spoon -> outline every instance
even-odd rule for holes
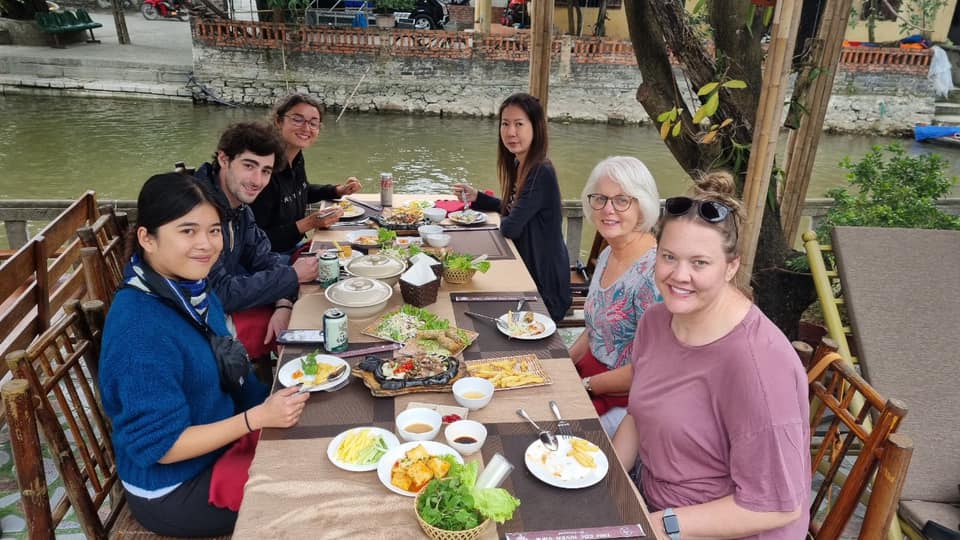
[[[327,376],[325,383],[302,383],[300,388],[297,393],[300,394],[300,393],[309,392],[311,388],[333,381],[340,377],[344,373],[347,368],[346,363],[337,368]]]
[[[543,429],[531,419],[523,408],[520,408],[516,411],[518,415],[526,420],[538,430],[538,437],[544,447],[551,451],[556,451],[558,448],[558,442],[556,436],[550,431]]]

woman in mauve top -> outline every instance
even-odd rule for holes
[[[500,132],[498,151],[498,174],[502,197],[498,198],[479,192],[476,188],[467,184],[454,184],[454,190],[459,199],[472,201],[475,209],[486,211],[498,211],[502,215],[500,229],[504,236],[513,240],[517,250],[531,275],[552,319],[559,321],[564,317],[572,302],[569,259],[562,233],[562,201],[556,173],[547,156],[548,143],[546,117],[537,97],[524,93],[516,93],[504,100],[499,110]]]
[[[733,198],[733,179],[723,172],[701,178],[692,196],[667,199],[664,213],[656,229],[658,245],[655,279],[664,301],[648,309],[638,324],[634,348],[633,375],[627,415],[613,439],[616,453],[627,469],[640,465],[640,490],[652,511],[652,525],[661,527],[668,538],[737,538],[795,540],[804,538],[809,524],[810,471],[807,381],[799,360],[786,337],[732,282],[739,268],[738,233],[741,218],[738,200]]]
[[[646,166],[637,158],[625,156],[607,157],[593,168],[581,195],[584,214],[608,245],[599,255],[584,307],[585,329],[570,348],[570,355],[599,415],[605,431],[612,436],[626,413],[627,393],[631,384],[633,341],[638,321],[647,308],[661,300],[654,281],[655,240],[650,231],[659,216],[659,197],[655,181]]]

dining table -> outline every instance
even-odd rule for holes
[[[467,418],[483,423],[489,433],[480,451],[464,458],[484,464],[499,452],[515,467],[500,486],[521,501],[511,519],[487,526],[479,538],[537,539],[652,538],[648,510],[633,481],[618,460],[558,332],[539,340],[512,339],[488,322],[465,315],[469,311],[497,317],[516,307],[519,299],[526,299],[526,310],[548,314],[531,277],[512,242],[500,235],[498,213],[488,213],[484,222],[472,227],[461,227],[446,219],[440,223],[452,237],[450,249],[481,256],[480,248],[495,253],[488,272],[477,272],[467,284],[452,284],[443,279],[435,302],[424,307],[458,328],[478,332],[477,339],[457,356],[462,366],[467,363],[533,354],[550,384],[497,390],[487,407],[468,412]],[[458,406],[450,390],[374,397],[361,378],[351,376],[347,384],[333,392],[312,392],[298,423],[288,429],[263,428],[251,466],[233,538],[237,540],[272,538],[323,538],[386,539],[427,538],[415,515],[414,498],[396,494],[384,486],[376,471],[352,472],[336,467],[327,456],[327,447],[338,434],[357,426],[373,426],[396,432],[395,417],[411,405]],[[521,406],[542,427],[555,431],[558,422],[547,404],[555,400],[564,418],[569,421],[574,435],[594,443],[605,456],[609,469],[600,481],[582,489],[548,484],[534,476],[525,463],[525,452],[537,439],[537,432],[516,414]],[[290,329],[321,329],[324,311],[332,307],[318,284],[303,284],[290,318]],[[388,342],[363,332],[379,317],[404,305],[398,285],[382,312],[365,319],[348,319],[348,351]],[[319,252],[336,242],[345,242],[348,232],[370,224],[353,226],[354,221],[343,220],[334,228],[315,231],[310,240],[312,252]],[[349,198],[365,211],[361,221],[382,212],[377,194],[355,194]],[[287,345],[280,350],[278,369],[292,360],[323,346]],[[442,195],[394,194],[393,204],[451,199]],[[354,367],[364,356],[345,356],[345,360]],[[397,352],[389,349],[376,355],[386,359]],[[434,440],[445,443],[442,429]],[[283,387],[275,377],[273,390]]]

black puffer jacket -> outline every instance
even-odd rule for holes
[[[294,159],[291,166],[274,172],[269,183],[250,206],[253,211],[258,225],[270,239],[274,251],[280,253],[290,252],[304,236],[297,228],[296,221],[305,217],[308,204],[323,200],[331,200],[337,197],[335,185],[312,185],[307,181],[304,158],[301,151]]]
[[[197,178],[210,184],[224,213],[223,232],[223,250],[220,257],[211,270],[208,279],[223,305],[225,312],[229,313],[255,307],[272,304],[282,298],[296,300],[299,288],[298,278],[292,267],[284,262],[282,257],[271,251],[271,244],[265,233],[256,224],[253,213],[247,205],[231,208],[225,194],[221,191],[218,180],[220,168],[218,164],[205,163],[194,173]]]

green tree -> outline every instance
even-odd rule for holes
[[[651,118],[657,118],[665,111],[676,110],[671,119],[671,135],[663,141],[680,166],[692,177],[701,171],[723,168],[733,171],[742,191],[759,103],[765,52],[761,47],[761,38],[769,21],[749,0],[700,0],[693,17],[679,0],[626,0],[625,7],[631,39],[643,81],[637,92],[637,98]],[[789,336],[795,336],[802,312],[816,299],[810,276],[787,269],[784,261],[797,255],[786,243],[781,225],[776,181],[771,181],[754,266],[752,285],[758,306]],[[719,133],[706,142],[701,127],[694,119],[695,112],[709,103],[711,125],[718,125]],[[680,86],[706,89],[695,104],[684,103]],[[671,61],[671,54],[677,61],[683,76],[678,76]],[[724,81],[738,81],[735,87],[709,84]],[[665,120],[658,119],[657,124],[660,128]]]

